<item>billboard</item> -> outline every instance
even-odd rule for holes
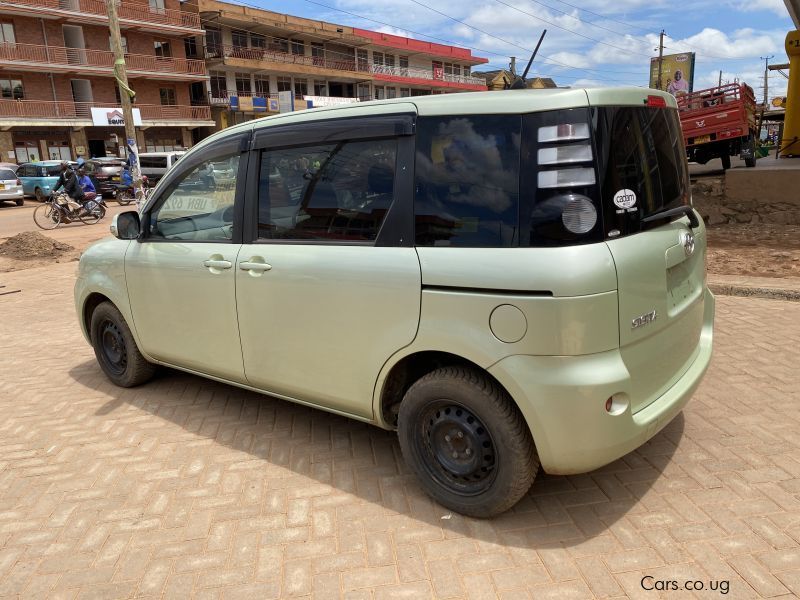
[[[679,53],[681,54],[663,55],[661,62],[661,87],[657,86],[660,60],[656,57],[651,59],[649,88],[658,89],[669,92],[676,96],[693,91],[693,83],[695,63],[695,53]]]

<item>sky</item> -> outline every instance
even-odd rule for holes
[[[544,27],[548,32],[532,69],[532,75],[553,77],[560,86],[648,85],[650,57],[656,56],[660,30],[665,30],[665,54],[692,51],[696,53],[694,90],[715,86],[721,69],[723,82],[739,80],[751,84],[759,101],[763,96],[764,57],[772,56],[771,63],[788,63],[784,48],[785,34],[794,28],[783,0],[382,0],[229,0],[274,11],[346,25],[471,48],[474,55],[488,58],[490,62],[473,70],[508,68],[509,56],[516,56],[523,69]],[[786,80],[778,71],[771,71],[769,82],[769,98],[786,94]]]

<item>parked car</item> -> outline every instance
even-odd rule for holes
[[[17,163],[4,162],[0,162],[0,168],[9,169],[15,172],[15,174],[19,166]]]
[[[85,162],[86,172],[93,182],[98,193],[104,196],[110,196],[114,194],[119,183],[119,178],[123,163],[123,159],[115,157],[89,159]]]
[[[164,175],[180,158],[187,151],[171,151],[169,152],[158,152],[140,153],[139,158],[142,175],[147,177],[150,185],[155,185]]]
[[[693,206],[676,100],[670,94],[637,88],[491,92],[395,99],[265,118],[217,133],[187,152],[141,209],[116,215],[111,238],[92,245],[81,257],[74,293],[78,319],[105,375],[124,388],[145,383],[160,364],[398,431],[403,456],[428,493],[448,509],[483,518],[511,508],[528,490],[539,468],[554,474],[584,473],[613,462],[652,438],[684,408],[710,364],[715,301],[705,282],[706,230]],[[235,186],[216,190],[213,171],[236,170]]]
[[[42,161],[33,163],[24,163],[20,165],[17,171],[17,177],[21,180],[25,197],[34,197],[41,202],[45,201],[50,195],[60,176],[60,161]],[[70,164],[74,167],[77,163],[71,162]]]
[[[7,201],[14,201],[17,206],[22,206],[24,202],[22,183],[17,177],[15,171],[7,167],[0,166],[0,202]]]

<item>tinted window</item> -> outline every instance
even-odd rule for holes
[[[16,180],[17,178],[16,174],[12,170],[8,169],[0,169],[0,180]]]
[[[167,168],[167,156],[157,157],[150,157],[140,156],[140,166],[143,168]]]
[[[202,164],[179,177],[162,196],[157,208],[151,211],[149,238],[156,239],[210,241],[228,241],[232,238],[235,192],[235,177],[231,171],[237,170],[240,158],[238,154],[221,157]]]
[[[518,229],[519,175],[521,116],[460,116],[451,117],[419,118],[417,132],[415,217],[416,227],[416,244],[426,246],[508,247],[516,244]]]
[[[621,229],[623,233],[640,229],[636,221],[653,213],[688,202],[688,176],[685,149],[677,111],[660,108],[619,107],[596,109],[596,130],[601,190],[607,227]],[[636,211],[629,212],[619,211],[613,204],[614,195],[621,190],[632,190],[636,195]]]
[[[59,165],[55,165],[53,166],[48,166],[44,168],[46,175],[52,177],[56,177],[60,176],[61,170],[60,172],[60,167]]]
[[[260,173],[259,208],[259,237],[263,239],[367,241],[375,240],[383,220],[393,201],[397,140],[377,140],[375,141],[343,142],[263,152]]]

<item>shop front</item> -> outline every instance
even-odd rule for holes
[[[70,160],[74,159],[70,141],[70,129],[44,128],[31,128],[29,129],[12,129],[13,150],[7,150],[7,156],[3,156],[3,161],[11,161],[19,163],[47,160]]]

